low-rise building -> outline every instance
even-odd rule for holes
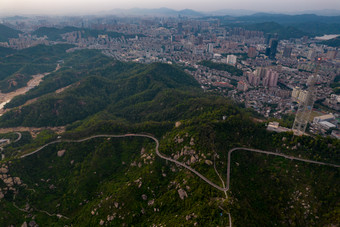
[[[317,123],[325,121],[330,121],[335,120],[335,116],[332,114],[325,114],[327,115],[317,116],[319,117],[314,117],[313,122],[313,123]]]

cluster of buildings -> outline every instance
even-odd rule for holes
[[[265,34],[261,31],[253,31],[238,27],[231,27],[221,26],[220,21],[214,18],[204,19],[197,19],[181,17],[175,18],[128,18],[104,17],[95,19],[74,18],[53,20],[49,18],[26,22],[26,33],[19,38],[10,40],[7,45],[18,49],[41,43],[47,44],[62,43],[74,44],[75,48],[68,50],[73,51],[79,49],[98,49],[107,55],[121,61],[133,61],[143,63],[161,62],[180,65],[199,82],[204,90],[216,91],[230,97],[236,101],[245,103],[246,107],[252,108],[263,116],[280,118],[287,114],[295,114],[299,104],[306,96],[308,79],[315,71],[317,58],[322,58],[316,86],[316,101],[327,107],[329,112],[334,111],[335,115],[340,108],[339,103],[339,96],[334,93],[330,85],[340,73],[340,55],[337,48],[322,45],[314,38],[303,37],[298,39],[283,40],[276,34]],[[46,37],[35,37],[29,35],[31,31],[43,26],[76,26],[77,30],[61,34],[62,41],[52,42]],[[243,75],[237,75],[232,72],[214,69],[198,64],[204,60],[226,64],[243,71]],[[97,35],[92,36],[85,33],[89,29],[100,31]],[[22,24],[17,22],[17,26]]]
[[[310,128],[310,132],[325,135],[331,135],[336,138],[340,139],[340,131],[337,130],[339,122],[337,120],[335,115],[331,114],[325,114],[327,115],[323,115],[315,117],[314,117],[313,121],[311,124]]]

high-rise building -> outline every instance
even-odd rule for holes
[[[278,40],[276,38],[272,38],[270,41],[269,46],[266,50],[266,55],[271,59],[275,59],[276,53],[277,52]]]
[[[180,34],[181,35],[183,31],[183,23],[178,23],[178,34]]]
[[[293,125],[293,130],[294,134],[299,135],[303,135],[305,132],[307,127],[314,103],[315,99],[315,94],[316,90],[314,85],[316,80],[316,76],[312,75],[309,83],[308,84],[308,90],[303,92],[300,92],[299,97],[299,105],[295,118]]]
[[[294,87],[291,95],[293,101],[298,101],[298,98],[301,91],[302,91],[300,87]]]
[[[302,135],[305,133],[308,123],[310,119],[310,115],[315,102],[316,92],[315,83],[317,82],[318,78],[317,74],[320,67],[320,64],[321,58],[318,59],[318,64],[315,70],[315,74],[309,77],[307,83],[308,89],[305,96],[301,102],[300,101],[299,105],[295,118],[292,129],[295,135]]]
[[[259,85],[260,83],[260,76],[257,75],[251,72],[247,72],[247,76],[249,84],[255,87]]]
[[[248,50],[248,57],[252,58],[256,57],[257,53],[256,48],[254,47],[249,47]]]
[[[266,34],[265,35],[265,44],[269,45],[270,39],[272,38],[272,34],[268,33]]]
[[[227,58],[227,64],[234,65],[235,67],[237,60],[237,56],[233,55],[228,55]]]
[[[203,43],[203,38],[204,37],[200,36],[198,38],[198,45],[202,45]]]
[[[267,69],[263,67],[259,67],[255,70],[254,74],[258,76],[260,79],[261,80],[265,77]]]
[[[214,46],[213,43],[209,43],[208,46],[208,51],[209,53],[213,53]]]
[[[292,47],[288,46],[285,46],[283,53],[283,57],[288,58],[292,57],[291,56],[292,51]]]
[[[271,69],[267,69],[265,77],[262,82],[263,86],[270,87],[276,87],[277,85],[278,77],[278,73],[275,71]]]
[[[331,60],[335,59],[338,53],[338,51],[336,50],[330,50],[332,51],[328,51],[326,57],[326,58]]]
[[[311,49],[308,51],[307,58],[310,60],[314,60],[316,56],[316,54],[315,50]]]

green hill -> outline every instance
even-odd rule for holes
[[[5,164],[9,166],[9,176],[19,177],[21,182],[27,186],[14,186],[18,191],[15,197],[9,191],[0,202],[0,223],[7,225],[21,225],[24,221],[31,222],[34,215],[34,221],[40,225],[72,225],[77,226],[106,224],[113,226],[165,225],[178,226],[182,225],[223,226],[229,223],[228,212],[231,212],[233,226],[312,225],[329,225],[338,223],[339,169],[310,164],[241,151],[232,154],[231,184],[227,200],[224,193],[215,189],[190,172],[169,162],[164,161],[155,155],[155,143],[148,138],[100,138],[77,143],[61,143],[48,146],[38,153],[23,159],[13,159]],[[226,180],[227,151],[232,147],[241,146],[272,150],[278,150],[287,154],[324,161],[339,162],[339,142],[331,139],[295,138],[290,134],[268,133],[263,126],[253,123],[247,113],[218,97],[210,100],[210,104],[214,103],[214,108],[209,108],[207,104],[200,103],[206,111],[182,121],[180,127],[174,127],[174,122],[146,122],[133,124],[115,120],[86,121],[80,126],[74,125],[62,138],[83,138],[89,135],[101,134],[148,133],[156,134],[160,141],[160,151],[166,155],[186,163],[201,173],[217,185],[223,186],[212,165],[216,151],[216,168]],[[19,147],[6,147],[7,156],[34,150],[33,148],[56,139],[57,135],[45,130],[35,140],[29,139]],[[66,216],[69,219],[46,215],[46,213]],[[27,212],[18,210],[13,204],[22,209],[28,207]],[[179,191],[185,192],[182,200]],[[186,112],[185,108],[181,108],[179,112]],[[56,154],[64,151],[62,156]],[[228,118],[222,120],[223,115]]]
[[[332,85],[330,85],[333,90],[335,94],[340,94],[340,75],[337,75],[334,80],[331,84]]]
[[[243,75],[243,71],[234,66],[222,63],[215,63],[211,61],[202,61],[198,63],[204,66],[208,67],[212,69],[218,70],[225,71],[229,72],[231,75],[236,76],[241,76]]]
[[[61,40],[62,37],[59,35],[64,34],[69,32],[78,31],[81,29],[74,27],[66,27],[62,28],[48,27],[40,27],[31,34],[33,35],[37,35],[38,37],[42,37],[46,35],[50,41],[51,40],[55,41],[57,40]]]
[[[6,26],[2,24],[0,24],[0,42],[8,42],[8,39],[11,38],[15,38],[19,37],[19,34],[22,33],[22,32],[11,28]]]
[[[0,88],[1,92],[5,93],[13,91],[26,85],[26,84],[32,77],[34,75],[41,73],[50,72],[54,70],[57,65],[57,61],[63,59],[66,55],[66,50],[74,46],[71,45],[59,45],[51,46],[40,45],[16,51],[7,48],[3,49],[5,54],[4,55],[0,54]]]
[[[304,36],[308,36],[311,34],[309,33],[301,30],[293,26],[287,26],[283,25],[273,22],[264,22],[262,23],[249,24],[243,26],[249,30],[253,30],[262,31],[266,34],[267,33],[274,34],[278,34],[280,40],[281,39],[300,38]]]
[[[145,109],[157,109],[161,110],[153,100],[166,98],[165,96],[170,95],[178,102],[185,92],[199,87],[198,83],[191,77],[176,67],[170,65],[157,63],[149,65],[133,64],[129,64],[111,61],[96,52],[92,51],[94,55],[87,60],[95,65],[101,65],[101,67],[96,67],[91,70],[91,64],[87,64],[85,68],[81,69],[81,65],[74,64],[75,67],[69,70],[65,69],[50,75],[44,80],[38,88],[34,89],[24,96],[20,96],[5,107],[11,107],[24,104],[27,100],[45,95],[40,99],[31,105],[26,106],[16,110],[11,111],[2,116],[0,125],[4,127],[15,126],[48,126],[65,125],[85,118],[101,111],[106,110],[117,117],[122,117],[130,121],[138,121],[149,117],[141,115],[149,115],[144,113]],[[73,85],[63,93],[55,94],[54,91],[60,88],[72,85]],[[171,108],[175,108],[179,104],[171,100]],[[175,97],[171,93],[172,91],[180,96]],[[151,114],[160,113],[151,111]],[[74,55],[70,60],[74,61]],[[170,103],[164,103],[165,107]],[[185,96],[191,96],[190,93]],[[66,65],[71,63],[65,62]]]
[[[337,37],[336,38],[320,42],[323,44],[333,47],[340,47],[340,38],[339,36]]]
[[[1,134],[1,138],[12,140],[1,152],[6,158],[0,161],[0,206],[0,226],[20,226],[24,224],[46,226],[227,226],[231,221],[233,226],[330,226],[339,224],[340,196],[339,168],[303,162],[270,155],[241,150],[232,152],[230,163],[231,170],[229,190],[225,193],[205,182],[193,172],[158,156],[155,151],[156,142],[147,137],[132,137],[133,133],[155,136],[159,141],[159,151],[166,156],[185,164],[196,170],[214,184],[225,188],[228,168],[228,151],[238,146],[265,150],[296,157],[340,165],[340,140],[317,137],[297,137],[290,133],[275,133],[266,131],[264,123],[255,122],[251,113],[223,97],[201,91],[197,82],[177,66],[157,63],[147,65],[114,61],[92,49],[65,54],[63,66],[59,71],[49,74],[40,85],[26,94],[15,99],[9,104],[17,107],[1,116],[0,126],[66,126],[66,132],[57,135],[50,127],[40,131],[36,129],[22,133],[22,138],[17,142],[18,135],[14,133]],[[129,134],[127,137],[113,138],[86,138],[92,135],[115,135]],[[32,98],[38,98],[32,104],[22,107],[18,107]],[[44,145],[40,151],[27,157],[18,158],[35,150]]]
[[[15,53],[16,51],[15,49],[3,47],[0,47],[0,58],[3,57],[4,57],[11,54]]]

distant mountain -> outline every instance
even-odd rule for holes
[[[217,16],[223,16],[227,15],[232,16],[240,16],[251,15],[257,13],[256,11],[248,10],[236,9],[238,10],[230,9],[220,9],[222,10],[218,10],[210,12],[207,12],[205,13],[210,15]]]
[[[199,17],[204,16],[204,14],[190,9],[186,9],[178,11],[179,14],[184,16],[188,16]]]
[[[265,34],[268,33],[273,34],[277,34],[279,39],[302,38],[300,37],[307,36],[312,36],[312,33],[306,32],[299,29],[293,26],[289,25],[283,25],[275,22],[271,22],[251,23],[232,23],[229,21],[225,22],[230,24],[229,25],[229,26],[242,27],[248,30],[257,31],[261,31]]]
[[[326,34],[340,34],[340,16],[320,16],[313,14],[290,15],[284,14],[257,13],[252,15],[240,16],[237,17],[228,15],[224,16],[211,16],[220,20],[222,26],[232,26],[243,27],[247,29],[254,30],[258,30],[262,31],[266,33],[278,33],[281,39],[298,38],[304,36],[310,36],[310,37],[323,35]]]
[[[49,40],[53,40],[54,41],[62,39],[60,35],[66,33],[80,30],[79,28],[73,27],[56,28],[54,27],[40,27],[32,33],[32,35],[36,35],[39,37],[47,36]]]
[[[9,38],[16,38],[18,37],[21,32],[22,34],[22,32],[11,28],[5,25],[1,24],[0,25],[0,42],[7,42]]]
[[[313,22],[305,22],[307,23],[302,23],[291,25],[298,29],[305,32],[312,34],[314,36],[321,36],[327,34],[340,34],[340,22],[338,23],[331,23]]]
[[[321,16],[340,16],[340,10],[332,9],[326,9],[322,10],[312,10],[300,11],[293,14],[315,14]]]
[[[179,11],[163,7],[164,8],[152,9],[139,8],[125,9],[116,9],[104,12],[102,13],[110,14],[114,14],[122,16],[179,16],[177,15],[192,17],[197,17],[204,16],[205,14],[189,9],[179,10]]]
[[[340,10],[327,9],[323,10],[314,10],[294,12],[280,13],[273,13],[261,12],[252,10],[236,9],[223,9],[212,11],[197,11],[190,9],[176,10],[164,7],[160,8],[152,9],[141,8],[121,9],[114,9],[103,13],[111,13],[119,15],[130,16],[177,16],[179,15],[192,17],[213,16],[231,16],[235,17],[250,16],[251,18],[256,17],[258,22],[265,22],[269,18],[275,18],[275,22],[281,23],[285,22],[285,19],[288,19],[287,23],[294,22],[295,19],[297,24],[299,22],[304,22],[312,20],[314,21],[329,22],[336,22],[340,20],[336,18],[328,18],[335,16],[340,16]]]
[[[328,23],[340,23],[340,16],[320,16],[313,14],[290,15],[282,14],[257,13],[256,13],[252,15],[239,17],[236,19],[239,21],[254,23],[268,22],[270,21],[282,24],[294,24],[311,22]]]

